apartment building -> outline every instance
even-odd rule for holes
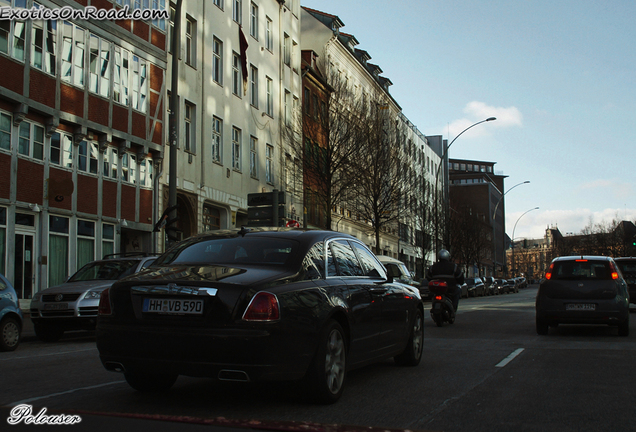
[[[502,276],[505,256],[505,220],[504,181],[507,176],[496,172],[494,168],[496,163],[476,160],[449,159],[448,165],[449,175],[449,213],[451,221],[463,220],[463,227],[471,228],[470,241],[474,243],[483,240],[477,254],[472,254],[468,259],[472,262],[462,262],[467,266],[468,275],[497,276]],[[456,255],[458,255],[462,245],[460,240],[455,242]],[[451,223],[450,229],[458,230],[458,226]],[[475,221],[475,224],[467,224],[468,220]]]
[[[156,165],[162,157],[165,126],[164,102],[166,77],[166,23],[164,19],[149,22],[130,20],[60,20],[55,21],[15,20],[0,23],[0,69],[4,72],[0,88],[0,270],[14,284],[22,302],[27,302],[33,294],[44,287],[59,283],[85,263],[120,250],[150,250],[152,246],[152,222],[154,216]],[[27,9],[93,6],[105,9],[122,8],[123,0],[62,1],[2,0],[0,6]],[[163,1],[153,1],[155,8],[165,7]]]
[[[301,11],[301,49],[315,53],[322,62],[327,76],[334,74],[346,82],[360,98],[366,98],[370,95],[374,95],[378,98],[369,102],[389,111],[393,122],[397,122],[405,132],[401,140],[401,151],[406,157],[408,166],[404,171],[409,173],[408,178],[416,180],[418,184],[423,185],[418,193],[414,192],[403,198],[404,210],[395,226],[383,230],[379,245],[370,231],[369,224],[356,218],[355,204],[351,202],[333,208],[333,218],[332,229],[351,234],[362,240],[377,254],[389,255],[404,261],[411,270],[420,272],[423,266],[431,263],[434,258],[434,252],[431,247],[423,248],[424,237],[428,235],[424,221],[413,216],[424,213],[421,208],[431,202],[425,198],[432,193],[434,175],[440,162],[440,153],[432,148],[423,134],[403,114],[401,108],[388,91],[392,81],[381,75],[382,69],[370,61],[371,57],[368,52],[356,47],[359,43],[355,36],[342,31],[344,24],[338,16],[309,8],[303,7]]]

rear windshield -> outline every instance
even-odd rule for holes
[[[276,264],[285,264],[292,255],[296,242],[284,239],[245,237],[221,238],[201,241],[194,243],[185,243],[169,251],[158,259],[153,265],[184,264],[265,264],[269,265]]]
[[[603,280],[612,279],[610,264],[606,261],[582,260],[570,261],[556,261],[552,270],[552,275],[551,279],[572,280],[594,279]]]
[[[118,260],[114,261],[104,261],[89,263],[76,272],[69,280],[69,282],[87,281],[94,280],[118,280],[134,273],[139,263],[139,260]]]

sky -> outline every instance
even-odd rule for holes
[[[340,31],[354,35],[360,44],[356,47],[367,52],[393,84],[389,91],[407,117],[425,135],[441,135],[450,142],[468,126],[493,115],[497,120],[475,126],[459,137],[449,149],[449,158],[495,161],[495,172],[506,176],[505,189],[506,233],[512,238],[542,238],[547,227],[557,227],[563,235],[579,233],[587,224],[610,223],[614,219],[636,221],[636,26],[636,2],[632,0],[397,0],[390,2],[375,0],[301,0],[301,5],[338,16],[345,25]]]

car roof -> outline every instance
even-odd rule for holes
[[[615,260],[613,261],[636,261],[636,257],[617,257],[613,259]]]
[[[241,235],[245,237],[270,237],[283,238],[305,242],[315,242],[327,240],[333,238],[342,238],[361,241],[353,236],[335,231],[321,230],[301,228],[267,227],[243,227],[240,229],[229,229],[209,231],[195,235],[183,241],[191,241],[196,242],[221,238],[232,238]]]
[[[585,260],[611,261],[613,260],[613,258],[605,256],[585,255],[574,255],[570,256],[564,256],[558,257],[553,260],[554,262],[559,261],[568,261],[584,259]]]
[[[388,263],[397,264],[404,264],[403,262],[399,260],[389,256],[383,255],[375,255],[382,264]]]

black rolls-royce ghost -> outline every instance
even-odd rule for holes
[[[315,401],[330,403],[337,401],[341,395],[348,370],[391,357],[400,365],[417,366],[421,360],[423,344],[423,306],[417,289],[392,280],[372,252],[361,242],[352,236],[329,231],[275,228],[245,228],[204,233],[180,242],[165,253],[147,270],[119,281],[103,293],[100,302],[96,338],[101,361],[108,370],[123,372],[128,383],[139,391],[169,390],[179,375],[215,378],[228,381],[302,380]]]

